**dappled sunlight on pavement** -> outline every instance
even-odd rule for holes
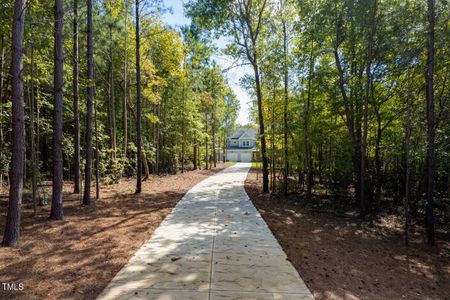
[[[188,192],[154,233],[149,241],[143,245],[115,277],[104,291],[99,295],[98,299],[312,299],[311,294],[296,271],[291,264],[264,221],[248,198],[243,185],[251,164],[239,163],[199,183]]]

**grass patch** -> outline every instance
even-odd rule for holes
[[[252,167],[261,168],[262,168],[262,162],[252,162]]]

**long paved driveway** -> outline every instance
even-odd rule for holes
[[[290,262],[286,260],[286,255],[249,199],[244,189],[244,182],[250,167],[249,163],[238,163],[196,185],[182,199],[154,233],[149,241],[145,243],[115,277],[105,290],[99,295],[98,299],[175,299],[179,300],[202,299],[313,299],[310,292]]]

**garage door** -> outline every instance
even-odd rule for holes
[[[240,153],[240,161],[243,162],[251,162],[252,160],[252,156],[251,152],[244,152]]]
[[[233,151],[227,151],[227,160],[230,161],[235,161],[233,162],[237,161],[237,153]]]

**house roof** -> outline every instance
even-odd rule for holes
[[[249,128],[241,127],[229,138],[234,140],[239,139],[245,135],[246,136],[251,139],[256,140],[256,130],[252,128]]]

